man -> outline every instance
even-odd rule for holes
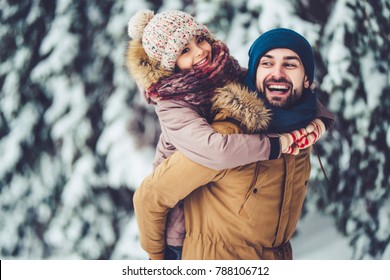
[[[333,123],[334,116],[324,108],[310,88],[313,84],[314,76],[314,58],[312,49],[308,41],[299,34],[291,30],[283,28],[277,28],[262,34],[252,45],[249,51],[249,57],[248,70],[245,82],[248,87],[254,91],[258,91],[258,96],[267,102],[273,113],[272,120],[269,130],[280,133],[292,131],[298,127],[304,127],[306,123],[315,118],[317,108],[317,116],[324,114],[322,119],[329,128]],[[292,88],[293,84],[296,88]]]
[[[210,169],[193,162],[181,154],[177,152],[161,163],[153,173],[145,179],[134,195],[134,206],[139,228],[141,245],[148,253],[151,259],[164,259],[166,217],[168,210],[184,198],[184,205],[186,229],[182,259],[292,259],[292,253],[289,241],[294,232],[300,216],[310,172],[310,146],[326,130],[320,120],[310,123],[316,115],[316,96],[309,88],[314,78],[314,62],[311,47],[301,35],[286,29],[276,29],[268,32],[259,37],[251,47],[248,72],[246,81],[249,87],[258,91],[260,99],[264,99],[273,113],[270,132],[282,133],[299,128],[316,129],[308,138],[300,135],[281,134],[282,147],[290,146],[295,149],[300,148],[299,155],[282,154],[278,159],[254,163],[231,169],[219,171]],[[257,106],[263,106],[261,102],[257,103],[251,98],[236,98],[243,89],[229,90],[221,89],[220,93],[215,95],[212,108],[216,114],[213,125],[214,130],[224,134],[235,133],[253,133],[265,128],[255,124],[260,123],[256,114]]]

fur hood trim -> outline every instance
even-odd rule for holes
[[[144,49],[141,40],[136,39],[129,41],[128,46],[126,52],[126,66],[130,74],[140,88],[148,88],[152,84],[156,82],[161,78],[172,74],[172,72],[167,70],[163,69],[159,62],[153,59],[149,58]]]
[[[213,102],[212,111],[215,116],[214,121],[218,121],[230,119],[236,120],[245,133],[256,133],[263,132],[267,129],[271,119],[271,113],[269,109],[267,109],[263,101],[257,97],[256,93],[251,91],[246,87],[234,82],[230,82],[226,86],[217,89],[212,101]]]

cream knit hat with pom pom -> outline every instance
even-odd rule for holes
[[[187,44],[193,36],[204,36],[207,38],[212,38],[213,36],[207,28],[206,26],[196,22],[192,16],[184,12],[175,10],[167,11],[154,15],[154,12],[149,10],[141,10],[134,15],[130,20],[128,24],[128,35],[134,39],[141,39],[143,47],[148,56],[160,62],[163,68],[167,70],[174,70],[177,58],[186,44]]]

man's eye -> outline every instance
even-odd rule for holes
[[[297,66],[294,64],[285,64],[286,68],[294,68]]]
[[[271,63],[269,62],[262,62],[261,65],[265,67],[267,67],[271,66]]]

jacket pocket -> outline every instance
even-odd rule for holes
[[[251,219],[257,207],[261,207],[259,204],[262,190],[262,186],[264,186],[267,180],[268,174],[267,169],[268,171],[269,167],[261,164],[257,163],[256,169],[254,173],[254,179],[244,199],[242,206],[239,211],[239,216],[244,218]]]

